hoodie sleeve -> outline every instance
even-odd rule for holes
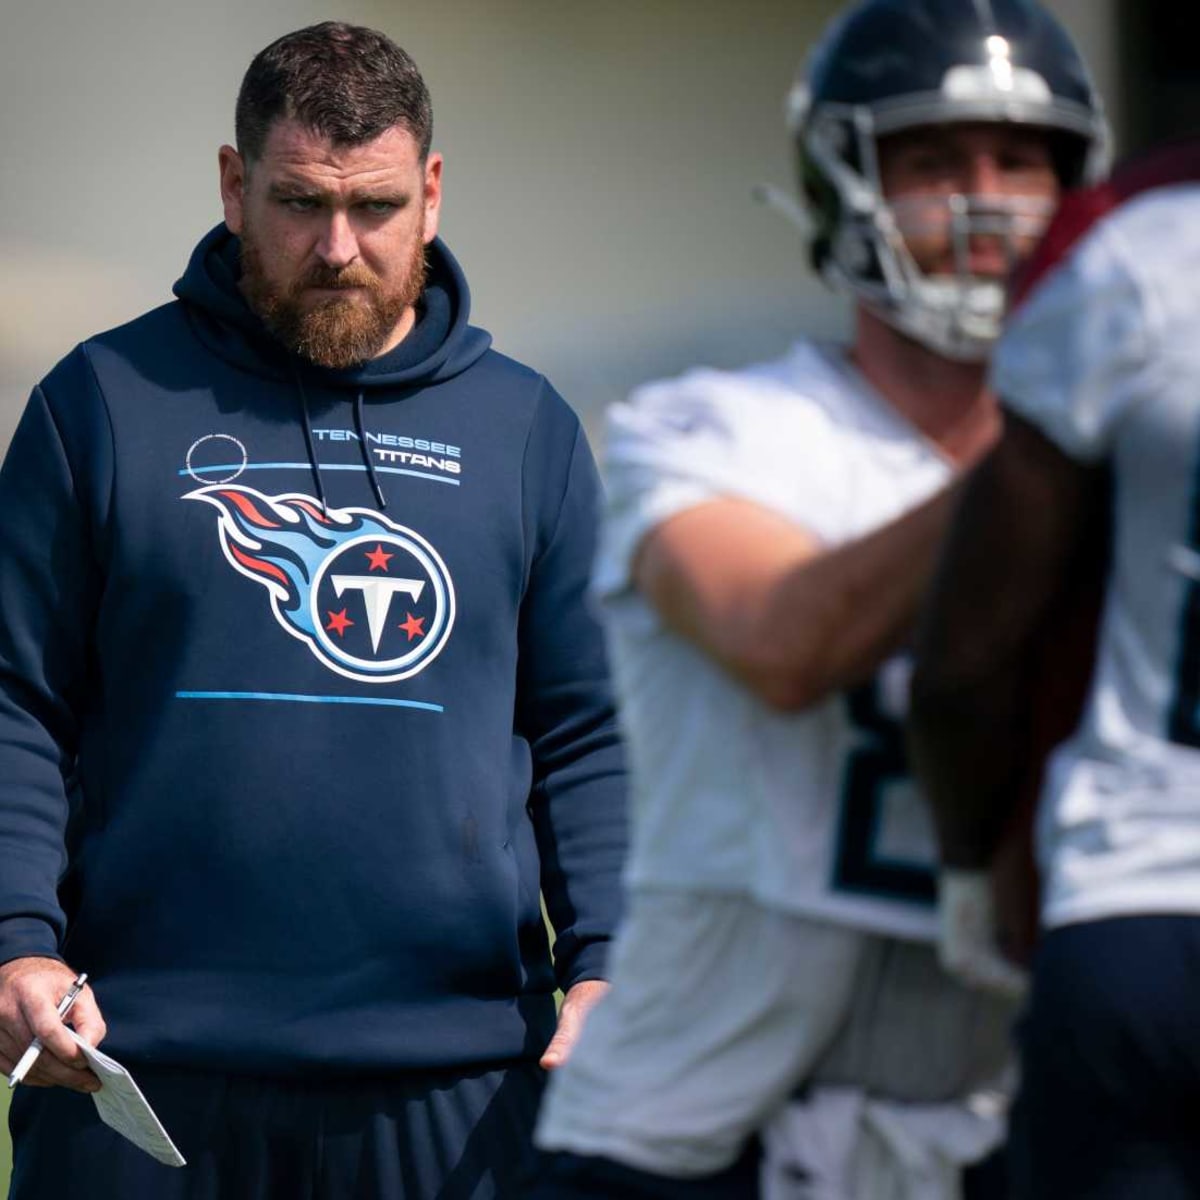
[[[69,447],[73,440],[101,467],[110,462],[111,436],[103,420],[90,434],[85,418],[73,439],[64,435],[63,411],[100,413],[99,394],[83,352],[79,349],[33,392],[0,470],[0,511],[4,519],[0,542],[0,864],[0,962],[30,955],[59,957],[66,922],[56,891],[67,864],[66,840],[70,792],[87,681],[99,586],[93,522],[87,516],[89,484],[72,469]],[[56,394],[64,404],[61,408],[51,401]]]
[[[534,750],[534,777],[530,808],[540,852],[542,893],[556,934],[555,955],[557,980],[564,990],[578,981],[603,977],[605,952],[620,912],[622,870],[626,848],[626,778],[601,628],[586,598],[600,505],[599,480],[584,432],[564,402],[547,386],[541,413],[551,415],[534,428],[526,454],[526,522],[534,555],[521,611],[519,633],[518,724]]]

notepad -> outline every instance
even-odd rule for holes
[[[179,1167],[186,1165],[186,1161],[173,1142],[129,1072],[118,1062],[88,1044],[69,1027],[68,1032],[79,1046],[102,1085],[101,1090],[91,1094],[99,1115],[104,1123],[165,1165]]]

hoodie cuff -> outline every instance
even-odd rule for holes
[[[605,938],[599,940],[591,941],[581,946],[568,962],[564,963],[560,960],[556,965],[558,986],[564,993],[577,983],[590,980],[607,980],[606,964],[611,939]]]
[[[49,923],[34,917],[14,917],[0,922],[0,965],[18,958],[31,957],[53,958],[62,961],[55,932]]]

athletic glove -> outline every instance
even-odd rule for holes
[[[940,873],[938,906],[939,914],[938,948],[940,962],[947,972],[969,986],[995,992],[1016,999],[1021,997],[1028,988],[1028,974],[1003,956],[997,946],[994,903],[990,875],[985,871],[946,869]]]

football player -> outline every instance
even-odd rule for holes
[[[986,357],[1000,326],[1007,275],[1033,248],[1064,189],[1096,177],[1105,166],[1106,126],[1084,62],[1059,23],[1030,0],[862,0],[835,21],[788,99],[817,270],[855,297],[855,326],[848,346],[800,341],[778,360],[731,372],[701,369],[644,388],[611,412],[607,440],[608,511],[594,583],[604,605],[635,780],[627,920],[613,952],[613,991],[593,1013],[572,1061],[553,1079],[537,1137],[550,1156],[540,1195],[749,1195],[757,1186],[752,1137],[803,1083],[806,1095],[774,1133],[770,1189],[803,1178],[807,1196],[886,1195],[918,1174],[955,1196],[962,1164],[983,1157],[1001,1136],[1001,1122],[966,1103],[1004,1065],[1011,1004],[947,978],[936,963],[933,841],[927,813],[909,782],[901,730],[908,684],[906,649],[960,472],[994,444],[999,414],[985,383]]]
[[[1178,144],[1134,161],[1103,188],[1078,194],[1065,204],[1029,271],[994,364],[993,384],[1010,414],[1002,441],[967,487],[923,628],[911,732],[917,767],[936,810],[943,855],[959,891],[986,896],[985,874],[1014,791],[1044,617],[1073,578],[1081,549],[1095,528],[1111,525],[1111,560],[1089,699],[1078,728],[1052,759],[1038,817],[1043,935],[1020,1039],[1022,1086],[1014,1122],[1012,1163],[1021,1200],[1054,1197],[1169,1200],[1200,1194],[1200,1151],[1193,1118],[1200,1105],[1200,1048],[1194,1030],[1200,995],[1200,387],[1200,142]],[[985,905],[980,907],[980,938],[988,934]]]

